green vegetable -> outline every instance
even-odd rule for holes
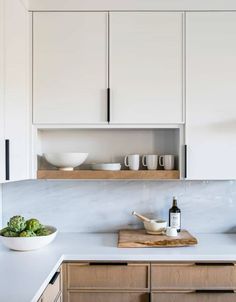
[[[52,232],[52,231],[46,228],[42,228],[40,229],[36,232],[37,237],[38,236],[46,236],[51,234]]]
[[[6,230],[3,234],[4,237],[18,237],[18,233],[16,232],[14,232],[10,230]]]
[[[9,231],[9,229],[10,228],[6,227],[1,230],[0,231],[0,235],[4,236],[4,233],[7,231]]]
[[[26,226],[26,223],[24,217],[17,215],[19,216],[14,216],[11,218],[10,219],[8,223],[7,224],[9,228],[10,231],[16,232],[20,232],[24,230]]]
[[[32,231],[30,230],[24,230],[26,231],[22,231],[19,235],[19,237],[33,237],[37,235]]]
[[[7,223],[7,227],[6,227],[1,230],[0,229],[0,234],[1,236],[10,237],[29,237],[42,236],[46,236],[52,234],[53,232],[52,230],[43,226],[38,219],[34,218],[28,219],[30,220],[25,221],[24,217],[18,215],[10,218],[9,222]]]
[[[38,222],[40,221],[34,218],[27,220],[26,223],[26,230],[29,230],[35,232],[40,229],[42,228],[42,226],[40,222]]]

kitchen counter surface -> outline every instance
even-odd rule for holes
[[[197,246],[176,248],[117,248],[117,234],[92,234],[70,233],[60,233],[54,242],[50,245],[40,250],[29,252],[17,252],[11,251],[0,244],[0,285],[1,283],[0,298],[0,302],[33,302],[38,300],[57,269],[63,261],[70,261],[74,260],[83,261],[181,261],[221,261],[223,262],[236,261],[236,234],[194,234],[198,239],[199,243]]]

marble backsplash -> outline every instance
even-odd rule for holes
[[[38,217],[43,223],[57,226],[60,231],[71,232],[112,232],[122,228],[140,227],[137,219],[130,214],[134,210],[153,218],[160,217],[167,219],[173,196],[177,196],[182,213],[182,226],[193,232],[210,233],[236,232],[236,181],[44,181],[33,180],[6,184],[3,185],[2,217],[4,226],[11,215],[21,214],[26,217]]]

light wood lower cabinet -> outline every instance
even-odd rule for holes
[[[143,263],[76,263],[68,263],[66,271],[67,271],[67,281],[68,289],[112,289],[133,290],[137,290],[144,291],[149,289],[149,275],[150,265]]]
[[[145,293],[115,292],[71,292],[71,290],[68,294],[68,302],[120,302],[149,302],[149,293]]]
[[[236,267],[234,263],[132,263],[104,263],[100,262],[94,263],[80,263],[73,262],[63,264],[63,302],[157,302],[236,302]]]
[[[234,293],[176,293],[178,292],[166,293],[168,292],[162,293],[158,292],[156,293],[152,293],[152,296],[151,301],[154,302],[235,302],[236,300],[236,294]]]
[[[45,290],[38,302],[62,302],[62,270],[60,267],[59,270],[55,273]]]
[[[63,297],[62,292],[58,297],[55,302],[63,302]]]
[[[66,263],[63,265],[64,277],[63,276],[64,284],[63,301],[66,302],[142,302],[148,302],[150,294],[150,263],[112,263],[92,262],[90,263]]]
[[[236,289],[236,266],[232,263],[211,263],[207,264],[201,263],[175,263],[173,264],[169,263],[163,264],[151,264],[151,278],[152,282],[151,286],[152,290],[175,290],[215,289]]]

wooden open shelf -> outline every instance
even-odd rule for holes
[[[164,171],[166,170],[158,170],[150,171],[146,170],[132,171],[128,170],[114,171],[104,171],[82,170],[67,171],[53,170],[38,170],[37,175],[37,179],[123,179],[150,180],[173,179],[180,179],[180,174],[178,170]]]

